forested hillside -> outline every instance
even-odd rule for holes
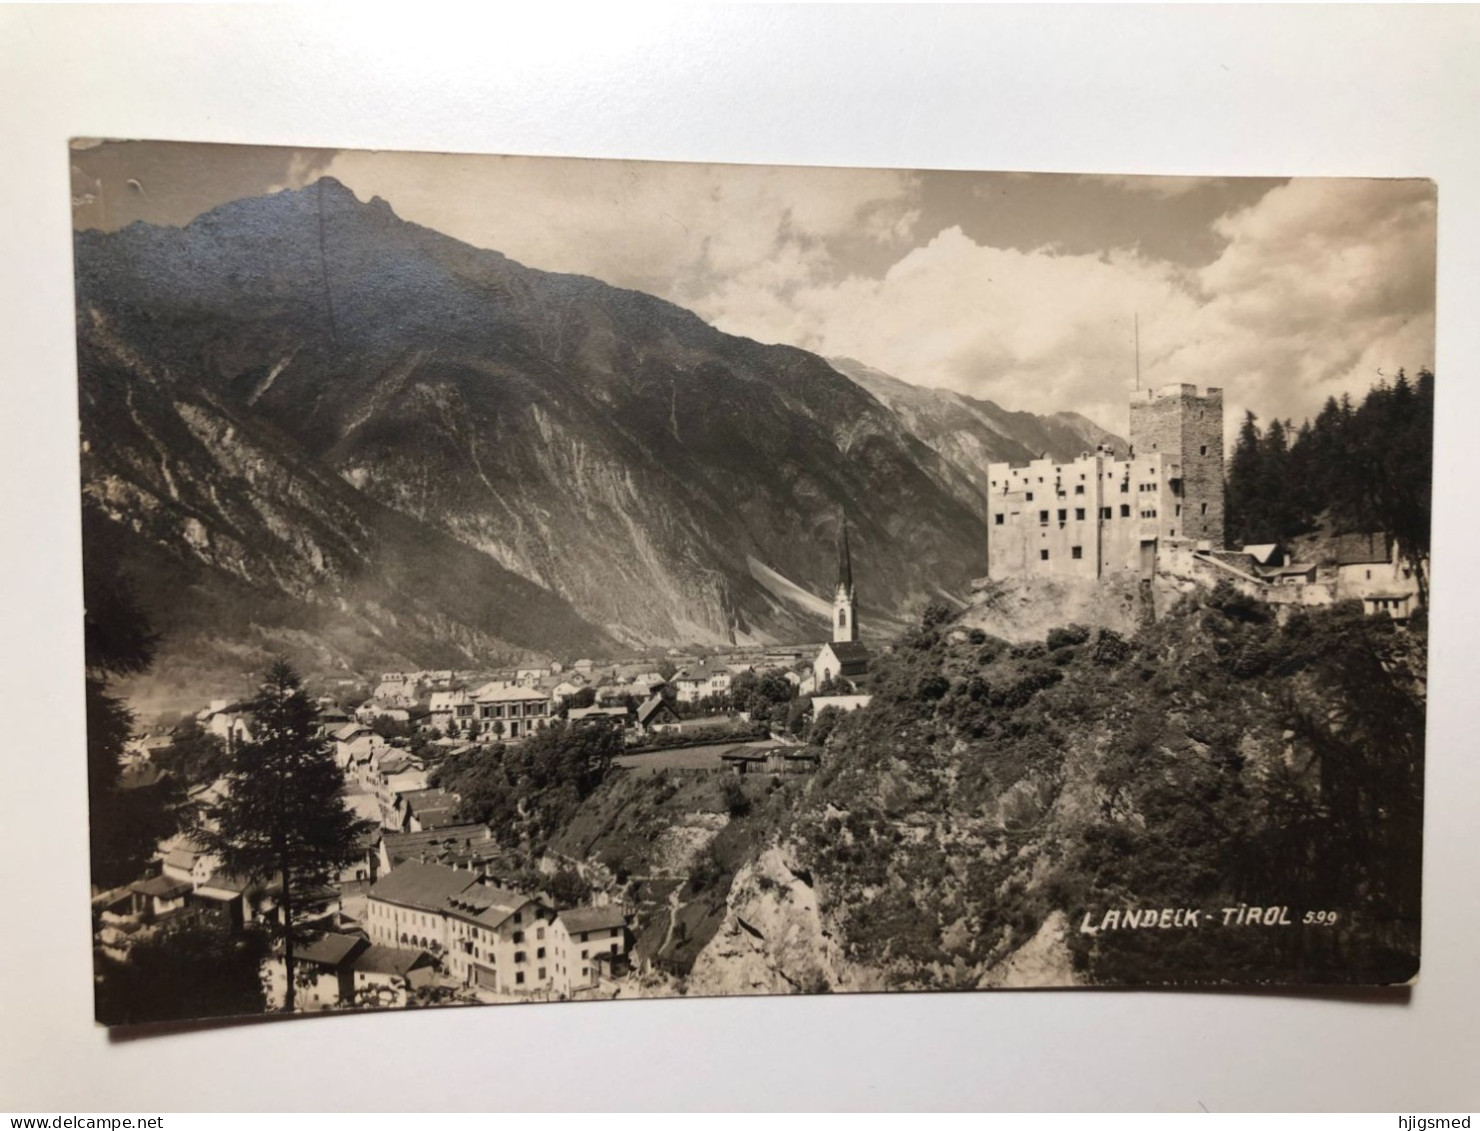
[[[1227,483],[1227,541],[1230,546],[1290,539],[1316,530],[1323,518],[1335,532],[1388,532],[1408,560],[1423,562],[1429,551],[1433,421],[1434,373],[1424,369],[1411,382],[1402,370],[1393,382],[1378,383],[1357,406],[1347,397],[1329,399],[1315,419],[1295,427],[1290,421],[1272,420],[1262,429],[1253,413],[1246,415],[1230,461]]]

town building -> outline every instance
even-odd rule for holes
[[[598,706],[583,708],[571,708],[566,715],[571,726],[589,724],[603,724],[619,728],[625,726],[629,713],[625,706],[604,707]]]
[[[1367,615],[1386,615],[1396,620],[1406,620],[1418,604],[1419,584],[1414,567],[1399,554],[1394,540],[1384,532],[1338,535],[1332,549],[1335,573],[1335,599],[1340,600],[1360,600]]]
[[[551,925],[553,962],[552,973],[552,988],[556,994],[567,997],[598,985],[603,975],[612,976],[625,972],[625,964],[630,961],[628,931],[625,917],[618,906],[569,909],[559,912]]]
[[[677,673],[672,681],[679,702],[692,703],[728,693],[732,685],[733,675],[727,667],[715,667],[697,664],[694,668]]]
[[[583,968],[577,957],[583,939],[588,953],[598,947],[609,955],[626,953],[626,923],[619,913],[581,909],[563,912],[568,924],[560,927],[555,910],[541,899],[498,885],[477,872],[431,864],[407,864],[398,867],[370,888],[367,899],[366,929],[371,943],[404,949],[424,949],[439,957],[448,976],[464,984],[504,994],[568,993],[572,985],[590,977],[590,959],[585,960],[586,974],[569,972]]]
[[[1159,552],[1169,544],[1182,543],[1204,549],[1221,549],[1224,535],[1223,390],[1211,387],[1200,395],[1195,385],[1176,384],[1139,393],[1130,406],[1130,452],[1122,459],[1106,444],[1063,465],[1044,458],[1016,468],[1007,462],[988,466],[988,576],[994,578],[1058,577],[1096,579],[1117,573],[1148,580],[1156,574]]]
[[[474,717],[477,707],[471,694],[465,689],[432,692],[428,703],[429,723],[445,732],[450,724],[455,724],[459,730],[464,730]]]
[[[328,1010],[351,1004],[354,998],[354,959],[370,945],[362,937],[334,932],[327,932],[319,937],[294,949],[295,980],[295,1009],[302,1011]],[[264,962],[264,982],[269,1010],[281,1010],[284,1004],[287,984],[286,967],[280,944]]]
[[[475,691],[473,698],[477,707],[476,719],[483,737],[503,737],[515,739],[527,736],[549,725],[553,712],[549,694],[538,689],[494,681]]]
[[[422,950],[371,944],[354,956],[350,963],[353,979],[353,1005],[366,1008],[400,1008],[405,1006],[413,993],[433,983],[436,976],[434,959]]]
[[[646,734],[660,733],[678,728],[681,723],[671,704],[660,694],[654,694],[639,706],[636,713],[636,722],[639,729]]]
[[[486,824],[468,823],[415,832],[386,832],[380,838],[378,849],[378,874],[384,875],[407,863],[436,863],[465,869],[476,868],[498,857],[500,850]]]

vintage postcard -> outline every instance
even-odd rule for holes
[[[265,148],[141,141],[72,143],[97,1020],[109,1025],[283,1012],[679,996],[1119,986],[1381,985],[1412,981],[1419,966],[1435,297],[1436,189],[1430,181],[1166,177],[763,167]]]

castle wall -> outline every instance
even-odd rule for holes
[[[1158,540],[1169,494],[1166,461],[1159,455],[1120,461],[1102,452],[1062,465],[1039,459],[1020,469],[1004,463],[989,465],[988,568],[989,577],[1057,576],[1096,579],[1110,573],[1141,571],[1143,562],[1143,543]]]
[[[988,577],[1043,576],[1098,578],[1117,573],[1151,576],[1158,557],[1176,544],[1206,542],[1221,549],[1223,536],[1222,390],[1209,389],[1201,396],[1194,385],[1174,385],[1144,393],[1131,403],[1132,454],[1121,460],[1105,448],[1064,465],[1038,459],[1021,468],[1002,463],[988,466]]]
[[[1171,385],[1141,393],[1130,405],[1130,441],[1135,455],[1163,454],[1178,467],[1169,477],[1171,489],[1159,508],[1166,520],[1162,524],[1165,536],[1208,542],[1215,548],[1222,548],[1224,535],[1223,390],[1210,387],[1200,396],[1195,385]]]

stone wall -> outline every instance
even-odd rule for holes
[[[1159,452],[1176,462],[1180,491],[1167,501],[1171,536],[1209,542],[1213,548],[1223,548],[1224,533],[1223,390],[1209,387],[1202,396],[1194,385],[1171,385],[1145,392],[1130,405],[1130,441],[1137,457]]]

